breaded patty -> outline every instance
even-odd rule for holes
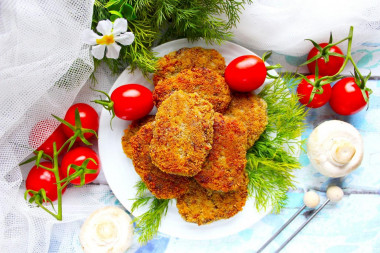
[[[153,77],[153,82],[155,86],[159,81],[174,75],[180,72],[185,69],[188,69],[196,67],[205,67],[214,70],[220,74],[220,75],[224,75],[225,67],[226,67],[224,58],[219,52],[214,49],[206,49],[199,47],[195,47],[191,48],[183,48],[176,51],[170,53],[160,58],[157,64],[157,70]]]
[[[149,150],[150,143],[153,137],[154,122],[149,122],[138,131],[130,140],[132,152],[133,163],[136,171],[153,195],[160,199],[168,199],[175,198],[183,194],[187,191],[190,182],[190,178],[169,174],[163,172],[155,166],[153,164],[150,157]]]
[[[212,104],[215,111],[223,113],[227,108],[231,100],[230,90],[224,78],[215,71],[205,68],[193,68],[183,70],[176,75],[166,78],[157,84],[153,92],[153,99],[155,104],[158,108],[164,100],[168,98],[175,90],[182,90],[191,93],[197,93]]]
[[[211,104],[206,100],[202,99],[197,93],[187,93],[183,91],[175,91],[171,96],[162,103],[156,114],[155,127],[153,131],[153,137],[150,147],[150,152],[153,163],[163,171],[168,173],[186,176],[193,176],[199,172],[212,146],[213,136],[214,111]]]
[[[228,109],[224,115],[229,116],[236,117],[240,121],[244,123],[247,128],[248,134],[247,149],[253,146],[255,142],[260,136],[264,131],[268,123],[267,110],[267,105],[265,100],[256,95],[249,93],[232,93],[232,99]]]
[[[221,192],[209,190],[202,187],[194,180],[190,184],[188,192],[177,198],[177,207],[180,214],[185,221],[196,223],[199,225],[210,223],[217,220],[230,218],[241,211],[246,202],[248,194],[247,187],[248,180],[245,185],[240,187],[235,191],[226,192]]]
[[[215,113],[214,122],[214,135],[212,148],[201,171],[194,177],[197,182],[204,187],[213,190],[226,192],[234,190],[246,184],[247,176],[245,171],[246,159],[247,131],[243,123],[231,117],[226,117],[219,113]]]
[[[146,124],[146,123],[154,121],[155,116],[151,115],[148,115],[138,120],[133,121],[129,126],[128,128],[124,130],[124,135],[122,138],[122,147],[124,152],[127,156],[128,157],[132,159],[132,149],[130,144],[130,140],[132,136],[133,136],[138,132],[140,128]]]

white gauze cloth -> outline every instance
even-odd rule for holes
[[[309,51],[312,45],[309,41],[305,41],[305,39],[312,39],[318,43],[328,42],[331,31],[335,42],[347,37],[350,26],[354,26],[354,32],[353,49],[365,42],[380,42],[380,2],[377,0],[363,0],[359,1],[355,0],[321,0],[317,1],[313,0],[254,0],[252,4],[247,4],[241,14],[240,23],[232,30],[235,36],[233,40],[244,46],[258,50],[272,50],[278,53],[295,56],[300,56]],[[347,43],[343,43],[340,47],[345,51]]]
[[[53,119],[51,113],[63,118],[69,106],[75,102],[90,102],[94,97],[87,81],[94,68],[89,49],[82,41],[82,34],[84,30],[91,27],[93,0],[48,0],[2,0],[0,5],[0,143],[0,252],[49,252],[52,226],[57,223],[68,225],[61,236],[68,242],[73,239],[72,233],[78,228],[73,221],[87,217],[91,212],[105,205],[100,196],[106,196],[110,194],[109,186],[96,185],[82,188],[68,188],[63,197],[63,221],[59,222],[40,208],[34,208],[23,199],[25,188],[24,180],[33,163],[21,167],[17,165],[32,152],[28,140],[31,129],[38,122],[45,119]],[[97,74],[98,81],[96,88],[108,91],[114,80],[107,72]],[[33,146],[38,147],[54,129],[44,129],[40,138],[34,140]],[[72,249],[67,245],[61,245],[61,249]],[[99,108],[92,104],[99,112]]]

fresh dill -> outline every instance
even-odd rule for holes
[[[92,28],[94,32],[99,21],[107,19],[111,19],[112,14],[109,10],[110,6],[116,6],[128,4],[134,8],[134,19],[128,19],[128,30],[134,33],[135,39],[131,45],[122,47],[120,53],[119,59],[115,59],[103,58],[101,61],[105,62],[113,73],[118,74],[129,65],[132,70],[139,68],[144,75],[154,72],[157,59],[151,48],[156,45],[175,39],[186,38],[191,41],[197,40],[203,38],[207,42],[219,43],[233,36],[229,29],[239,21],[239,15],[245,3],[251,3],[251,0],[231,0],[227,1],[223,0],[145,0],[95,0],[93,13]],[[229,21],[222,20],[216,16],[224,14]],[[99,64],[100,60],[94,59],[95,63],[95,69]]]
[[[299,169],[301,165],[296,157],[296,152],[301,149],[302,144],[301,135],[305,127],[305,120],[307,112],[304,106],[299,105],[297,95],[288,91],[293,89],[297,82],[294,76],[287,74],[275,80],[264,88],[260,95],[267,103],[268,125],[265,131],[257,142],[247,151],[247,164],[246,168],[249,178],[248,190],[250,197],[254,197],[257,210],[265,209],[271,205],[273,213],[279,213],[282,208],[286,205],[287,196],[286,194],[289,188],[294,188],[293,173],[294,169]]]
[[[140,207],[147,205],[149,202],[149,209],[143,214],[136,218],[136,227],[140,230],[138,230],[140,235],[138,239],[139,243],[145,244],[155,236],[158,232],[159,227],[162,219],[166,215],[171,199],[158,199],[153,196],[141,196],[136,198],[131,210],[132,212]]]

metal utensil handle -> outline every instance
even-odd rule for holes
[[[309,219],[305,222],[289,237],[279,248],[279,249],[275,251],[277,253],[281,251],[298,233],[316,216],[320,210],[322,210],[330,201],[328,198],[312,215]]]
[[[256,252],[259,253],[261,252],[281,233],[301,212],[305,209],[306,205],[304,205],[286,222],[267,242]]]

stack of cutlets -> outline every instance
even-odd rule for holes
[[[266,104],[264,100],[257,96],[250,93],[231,93],[224,77],[225,63],[224,59],[215,49],[192,48],[184,48],[163,57],[158,61],[158,69],[153,79],[155,86],[153,93],[153,98],[158,110],[156,116],[148,116],[140,120],[133,122],[125,132],[122,142],[124,152],[132,159],[136,171],[153,195],[161,199],[169,199],[176,198],[179,212],[186,221],[196,223],[200,225],[231,217],[243,209],[248,195],[247,185],[248,179],[245,169],[246,161],[246,150],[251,147],[264,131],[267,124]]]

